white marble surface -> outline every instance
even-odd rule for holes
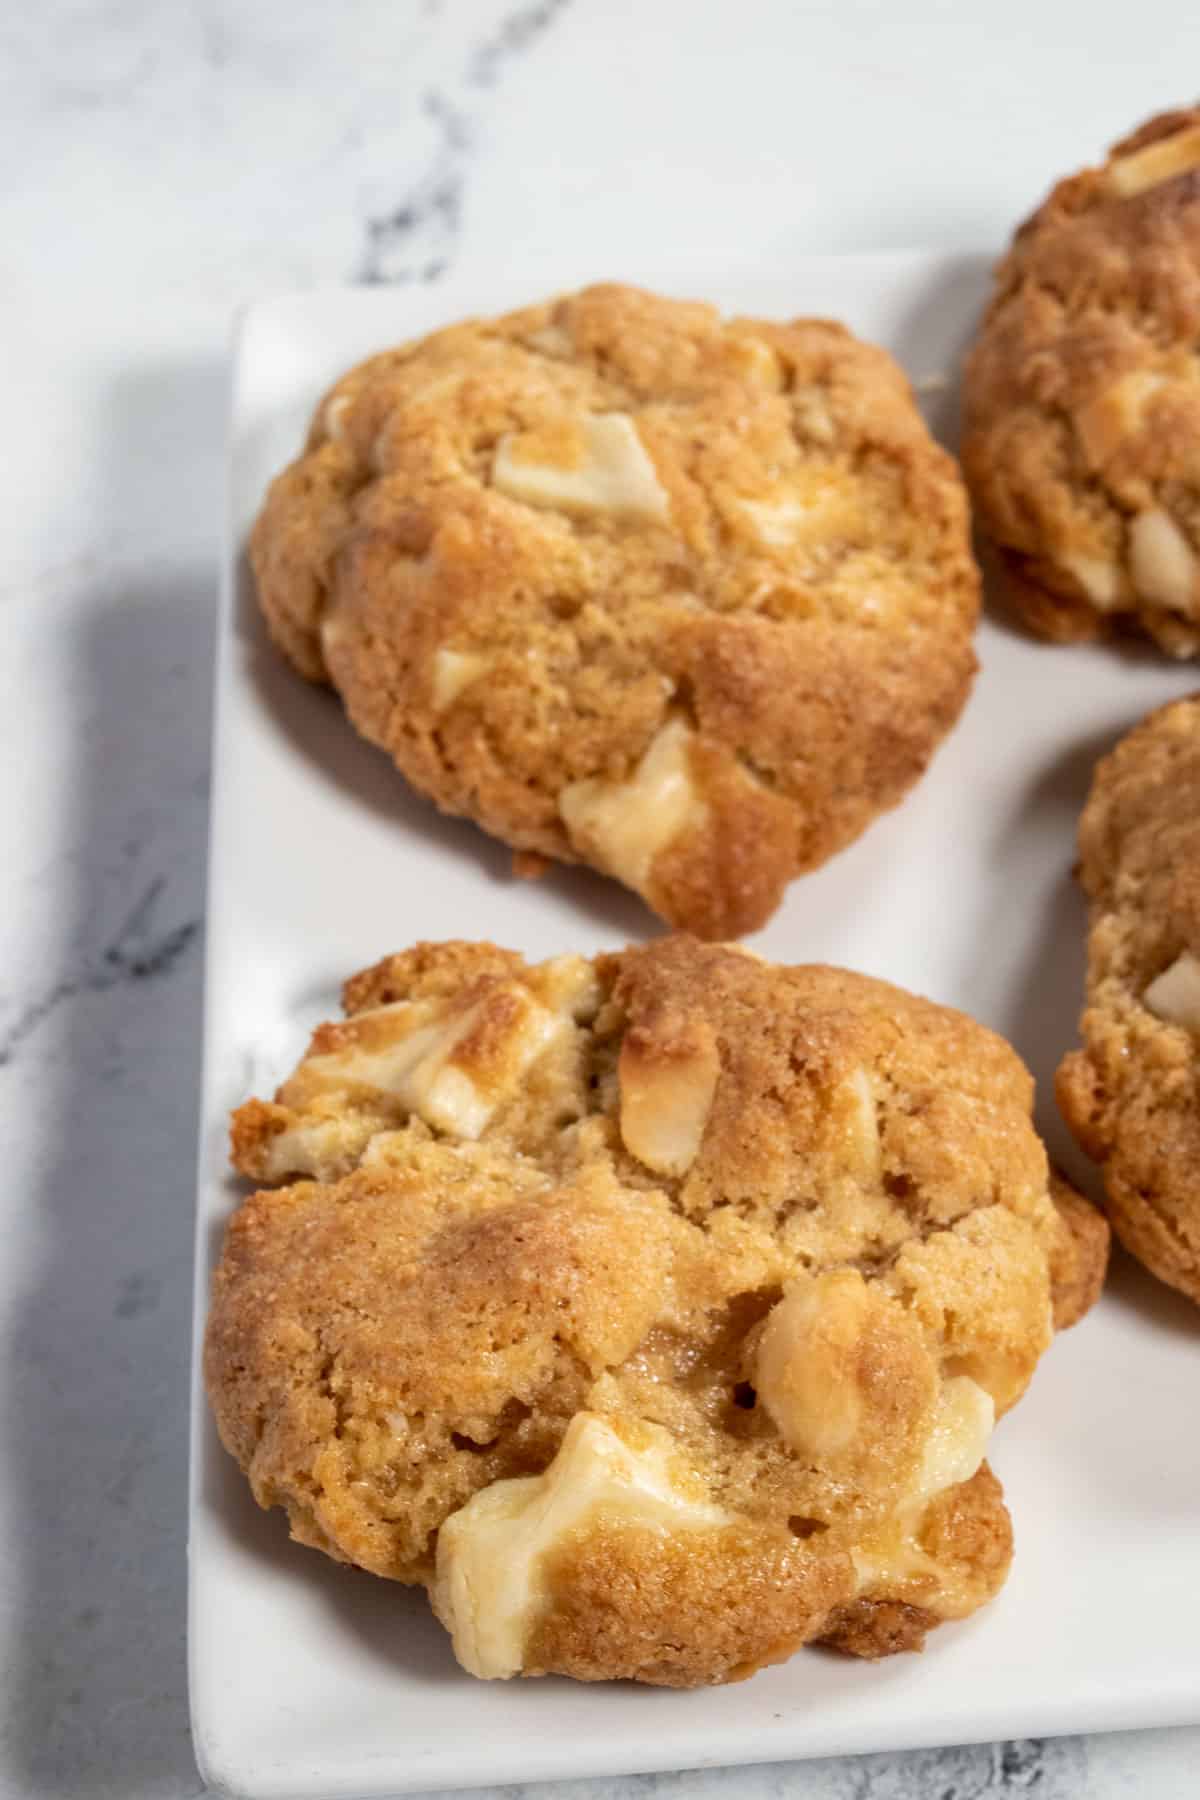
[[[448,265],[488,267],[591,239],[597,273],[627,274],[662,236],[785,251],[895,244],[995,245],[1050,177],[1186,87],[1200,33],[1188,6],[1142,0],[1132,41],[1129,10],[1015,0],[1002,7],[843,4],[457,0],[458,4],[305,0],[43,0],[0,21],[0,391],[8,445],[0,536],[0,753],[10,778],[0,818],[6,904],[0,913],[0,1110],[8,1185],[0,1260],[0,1795],[169,1800],[201,1792],[188,1744],[184,1643],[185,1386],[215,550],[221,501],[225,347],[232,313],[255,294],[316,282],[434,280]],[[801,1794],[824,1800],[1195,1795],[1200,1732],[1185,1731],[582,1784],[572,1800]]]

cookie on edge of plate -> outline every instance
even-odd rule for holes
[[[346,984],[346,1021],[323,1025],[274,1102],[250,1101],[233,1116],[235,1165],[262,1183],[231,1220],[215,1281],[205,1347],[206,1382],[220,1432],[262,1505],[286,1508],[293,1538],[388,1578],[426,1585],[463,1665],[478,1677],[549,1673],[688,1686],[737,1679],[813,1640],[868,1658],[919,1647],[934,1625],[972,1613],[1002,1585],[1012,1551],[1009,1516],[984,1456],[994,1418],[1020,1398],[1054,1329],[1083,1310],[1100,1272],[1078,1249],[1091,1235],[1055,1210],[1045,1152],[1031,1125],[1032,1080],[1008,1044],[966,1017],[875,980],[826,967],[777,968],[742,951],[677,936],[592,960],[568,955],[535,966],[490,944],[427,944],[381,962]]]
[[[972,684],[979,580],[970,550],[966,496],[955,462],[930,439],[904,374],[890,356],[827,320],[722,319],[713,308],[607,284],[490,320],[465,322],[371,359],[345,374],[318,406],[304,453],[273,482],[252,535],[251,557],[260,603],[274,641],[302,674],[336,687],[355,726],[443,811],[468,817],[524,855],[585,863],[620,879],[669,922],[711,939],[737,936],[765,923],[792,877],[823,862],[905,794],[957,718]]]
[[[1200,337],[1200,107],[1161,114],[1115,145],[1104,164],[1062,180],[1019,230],[996,272],[993,294],[965,368],[962,460],[978,523],[996,548],[1007,594],[1032,630],[1054,641],[1085,641],[1120,625],[1137,625],[1173,657],[1200,652],[1200,366],[1194,349]]]
[[[1082,1048],[1065,1056],[1056,1081],[1060,1109],[1082,1147],[1102,1168],[1111,1225],[1124,1245],[1160,1279],[1200,1303],[1200,877],[1200,700],[1200,694],[1159,708],[1124,737],[1098,765],[1079,829],[1080,877],[1090,902],[1086,1004],[1081,1021]]]

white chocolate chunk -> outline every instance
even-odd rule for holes
[[[774,349],[762,339],[752,335],[747,335],[729,339],[733,360],[741,377],[755,385],[779,392],[784,386],[785,372],[780,358]]]
[[[877,1178],[881,1168],[881,1148],[874,1088],[867,1070],[860,1067],[846,1080],[845,1087],[851,1102],[849,1127],[863,1174],[869,1178]]]
[[[450,649],[438,649],[433,660],[432,696],[435,709],[440,712],[450,706],[458,696],[477,681],[493,666],[494,658],[483,652],[457,651]]]
[[[740,504],[761,540],[773,548],[786,548],[796,541],[802,523],[810,511],[794,498],[764,503],[742,499]]]
[[[618,1062],[621,1137],[628,1151],[654,1172],[680,1177],[688,1171],[699,1151],[720,1071],[720,1057],[715,1037],[703,1022],[692,1022],[667,1044],[627,1035]]]
[[[797,1453],[824,1460],[834,1457],[853,1443],[862,1426],[863,1404],[860,1390],[839,1350],[838,1338],[851,1347],[859,1334],[866,1298],[865,1284],[856,1272],[840,1271],[809,1280],[787,1293],[769,1314],[758,1346],[754,1387],[782,1436]]]
[[[528,346],[545,355],[554,357],[571,355],[574,349],[573,341],[568,332],[557,324],[548,324],[528,334],[525,340]]]
[[[651,742],[631,776],[621,782],[592,778],[570,784],[558,796],[558,808],[573,847],[634,889],[643,891],[656,856],[680,833],[703,816],[704,807],[692,778],[689,750],[692,732],[678,717],[665,724]]]
[[[802,489],[794,488],[781,496],[768,500],[740,499],[737,503],[750,522],[759,540],[773,549],[787,549],[814,535],[826,536],[841,533],[848,521],[848,494],[844,485],[825,476],[806,480]]]
[[[1161,372],[1135,369],[1107,386],[1079,409],[1075,417],[1076,430],[1092,467],[1101,467],[1144,425],[1147,408],[1153,397],[1168,385],[1168,378]]]
[[[843,1268],[816,1275],[798,1274],[765,1320],[756,1350],[754,1385],[774,1425],[794,1452],[826,1473],[866,1491],[902,1498],[918,1468],[932,1429],[940,1386],[938,1370],[920,1325],[911,1312],[877,1283],[866,1281],[856,1269]]]
[[[351,1165],[370,1138],[370,1121],[347,1120],[339,1116],[316,1118],[302,1118],[295,1124],[271,1137],[264,1148],[262,1177],[267,1181],[278,1181],[301,1174],[320,1175],[331,1168]]]
[[[1108,172],[1108,184],[1121,198],[1131,197],[1200,166],[1200,124],[1195,124],[1117,159],[1111,165]]]
[[[1058,558],[1063,569],[1077,581],[1093,604],[1101,611],[1107,612],[1117,609],[1124,594],[1124,584],[1120,567],[1106,559],[1067,552]]]
[[[826,391],[819,383],[793,389],[791,397],[797,425],[809,437],[821,443],[832,443],[836,435],[836,427]]]
[[[585,1412],[575,1415],[554,1460],[543,1475],[496,1481],[444,1521],[438,1536],[435,1599],[438,1613],[450,1630],[456,1656],[465,1669],[481,1679],[505,1679],[521,1671],[530,1630],[548,1599],[542,1571],[547,1553],[595,1517],[668,1531],[717,1529],[732,1522],[733,1514],[682,1488],[674,1468],[675,1448],[671,1435],[657,1427],[636,1425],[636,1448],[599,1415]]]
[[[564,467],[537,461],[522,453],[519,435],[507,434],[498,442],[492,469],[492,485],[512,498],[531,506],[553,508],[583,516],[610,515],[665,524],[669,515],[669,500],[631,417],[624,413],[590,414],[579,420],[578,430],[582,453],[575,465]]]
[[[570,1018],[540,1006],[516,983],[498,984],[473,1007],[455,1012],[432,1008],[430,1003],[400,1004],[356,1015],[353,1025],[396,1014],[396,1029],[371,1045],[356,1045],[307,1059],[301,1070],[310,1090],[358,1084],[393,1096],[435,1128],[472,1141],[480,1136],[503,1098],[514,1090],[526,1071],[560,1034],[571,1027]],[[467,1068],[455,1065],[455,1054],[503,996],[513,1010],[505,1034],[502,1083],[482,1086]]]
[[[322,650],[326,654],[346,637],[345,629],[338,614],[327,610],[320,620],[319,633]]]
[[[593,964],[588,958],[573,954],[563,954],[538,965],[529,979],[540,1000],[551,1009],[574,1021],[584,1020],[594,1016],[601,999],[601,990]]]
[[[341,442],[345,434],[345,418],[352,404],[352,398],[348,393],[335,394],[325,406],[322,421],[322,427],[327,438],[335,442]]]
[[[953,1377],[944,1382],[923,1459],[911,1489],[890,1520],[866,1541],[851,1552],[860,1591],[877,1586],[898,1587],[911,1580],[936,1583],[939,1615],[949,1617],[973,1609],[970,1595],[962,1600],[917,1539],[923,1513],[931,1501],[948,1488],[971,1479],[981,1465],[995,1421],[994,1403],[988,1393],[968,1377]]]
[[[1159,1019],[1200,1035],[1200,961],[1189,951],[1184,950],[1173,963],[1150,983],[1143,995],[1144,1005]]]
[[[1194,615],[1200,605],[1197,577],[1200,573],[1196,555],[1175,521],[1162,509],[1156,508],[1137,514],[1130,528],[1130,565],[1134,581],[1143,597],[1167,609]]]
[[[974,1476],[983,1460],[995,1422],[995,1406],[991,1395],[968,1376],[955,1376],[944,1381],[938,1400],[936,1413],[912,1495],[913,1502],[923,1506],[939,1493]]]

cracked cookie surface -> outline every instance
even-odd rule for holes
[[[319,405],[303,455],[274,482],[253,533],[251,556],[260,602],[275,642],[305,676],[333,682],[355,726],[445,811],[467,816],[521,853],[586,863],[622,880],[667,920],[706,937],[732,937],[763,924],[792,877],[823,862],[905,794],[957,717],[971,685],[979,579],[970,554],[965,494],[954,462],[931,441],[902,372],[890,357],[829,321],[722,320],[712,308],[609,284],[489,321],[462,323],[353,368]]]
[[[1090,902],[1086,1003],[1081,1022],[1082,1048],[1063,1059],[1056,1081],[1060,1108],[1082,1146],[1102,1167],[1110,1219],[1123,1244],[1158,1277],[1200,1303],[1200,1203],[1195,1172],[1200,1162],[1200,696],[1158,708],[1098,764],[1079,831],[1080,877]]]
[[[963,463],[980,524],[998,548],[1010,598],[1034,630],[1056,641],[1088,639],[1119,625],[1136,625],[1174,657],[1200,652],[1200,161],[1200,108],[1161,114],[1113,147],[1105,164],[1062,180],[1019,232],[997,271],[992,299],[966,367]]]
[[[356,975],[345,988],[346,1021],[324,1026],[273,1102],[250,1101],[233,1116],[234,1162],[265,1187],[233,1217],[215,1281],[204,1366],[219,1429],[262,1504],[286,1508],[293,1537],[386,1577],[425,1584],[465,1667],[481,1677],[551,1672],[687,1686],[736,1678],[815,1639],[867,1657],[919,1646],[930,1627],[976,1610],[1004,1581],[1012,1542],[1000,1488],[983,1459],[994,1418],[1020,1398],[1057,1322],[1079,1316],[1099,1282],[1090,1229],[1060,1215],[1030,1116],[1032,1081],[1008,1045],[964,1016],[873,980],[826,967],[778,968],[738,950],[671,938],[617,954],[540,963],[482,944],[425,944]]]

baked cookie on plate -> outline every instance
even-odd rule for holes
[[[919,1647],[930,1628],[973,1612],[999,1589],[1011,1558],[1010,1518],[984,1456],[995,1417],[1020,1399],[1055,1326],[1085,1311],[1103,1276],[1103,1225],[1056,1208],[1044,1150],[1030,1123],[1031,1079],[1007,1044],[967,1018],[874,980],[825,967],[786,968],[680,936],[593,960],[568,955],[536,966],[490,944],[421,945],[350,980],[344,1022],[324,1025],[274,1102],[249,1101],[232,1121],[236,1166],[265,1183],[234,1215],[215,1280],[204,1367],[219,1430],[263,1506],[283,1506],[294,1538],[385,1577],[426,1585],[463,1666],[481,1678],[546,1673],[690,1686],[736,1679],[814,1639],[868,1658]]]
[[[928,436],[903,373],[890,357],[827,320],[721,319],[714,309],[609,284],[492,320],[464,322],[351,369],[318,407],[304,453],[271,487],[250,544],[258,595],[273,639],[302,674],[335,685],[354,724],[443,810],[468,817],[527,856],[587,863],[620,879],[667,920],[706,937],[732,937],[764,924],[792,877],[823,862],[905,794],[957,717],[971,685],[979,581],[969,548],[966,498],[955,463]]]
[[[1200,700],[1199,695],[1158,709],[1127,735],[1098,766],[1079,830],[1080,876],[1090,901],[1086,1007],[1081,1020],[1083,1047],[1064,1058],[1056,1078],[1060,1109],[1085,1151],[1102,1165],[1109,1215],[1118,1237],[1155,1275],[1200,1303]]]
[[[980,525],[996,546],[1013,603],[1035,631],[1058,641],[1089,639],[1117,625],[1136,625],[1172,656],[1189,657],[1200,651],[1200,234],[1200,108],[1163,113],[1114,146],[1106,162],[1059,182],[1042,206],[1022,225],[996,275],[994,294],[966,366],[963,462]]]

